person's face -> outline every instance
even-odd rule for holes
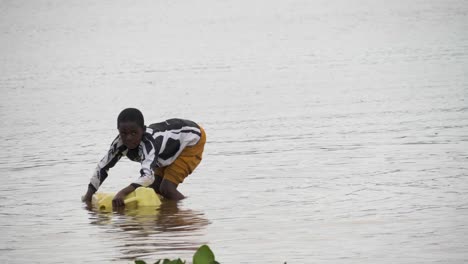
[[[138,147],[141,141],[144,130],[134,122],[128,121],[130,122],[124,122],[120,123],[118,127],[119,133],[124,145],[128,148],[130,149],[134,149]]]

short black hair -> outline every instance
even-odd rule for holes
[[[119,128],[119,124],[123,122],[134,122],[139,126],[143,128],[144,128],[144,119],[143,115],[140,110],[139,110],[135,108],[127,108],[123,110],[122,110],[119,115],[117,119],[117,128]]]

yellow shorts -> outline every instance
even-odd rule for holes
[[[183,182],[186,177],[192,173],[194,169],[198,166],[202,159],[202,155],[204,150],[204,146],[206,142],[206,135],[204,129],[200,127],[201,135],[199,142],[195,145],[190,147],[186,147],[177,158],[173,163],[168,166],[164,167],[156,168],[153,175],[159,176],[172,182],[178,185]]]

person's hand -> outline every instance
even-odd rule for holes
[[[116,194],[112,201],[112,204],[113,208],[116,208],[125,206],[124,199],[125,195],[120,192]]]
[[[122,207],[125,205],[124,200],[126,196],[130,193],[136,189],[131,185],[129,185],[117,193],[112,201],[113,208],[117,208]]]
[[[86,194],[81,197],[82,202],[84,202],[88,204],[91,204],[93,195],[96,191],[94,188],[90,187],[88,187],[88,189],[86,193]]]
[[[86,193],[86,194],[81,197],[82,203],[83,201],[86,205],[86,209],[91,210],[92,210],[92,194],[89,192]]]
[[[86,194],[87,195],[82,196],[81,200],[86,204],[87,208],[91,208],[92,206],[92,196],[90,196]]]

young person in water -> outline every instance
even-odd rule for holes
[[[152,188],[167,199],[180,200],[185,197],[177,190],[178,185],[196,168],[201,161],[206,139],[206,135],[202,127],[192,121],[180,119],[170,119],[163,122],[145,126],[143,114],[137,109],[133,108],[127,108],[120,113],[117,119],[117,126],[119,134],[112,143],[107,153],[98,164],[88,186],[88,191],[82,198],[84,202],[91,203],[92,196],[108,176],[108,170],[114,166],[123,156],[141,164],[140,176],[116,194],[113,200],[113,206],[117,207],[124,206],[124,197],[138,187],[143,186]]]

